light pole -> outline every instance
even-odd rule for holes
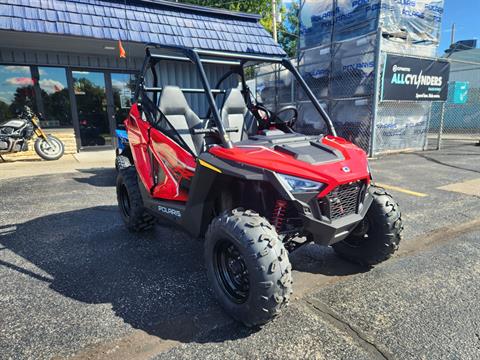
[[[277,37],[277,23],[276,4],[276,0],[272,0],[272,14],[273,34],[273,38],[276,44],[278,42]]]

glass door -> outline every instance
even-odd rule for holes
[[[106,88],[105,83],[105,76],[103,72],[85,71],[72,71],[74,86],[74,92],[77,105],[81,144],[82,147],[112,145],[112,140],[108,118]]]
[[[124,128],[123,122],[128,116],[131,105],[131,99],[134,93],[136,84],[136,78],[135,74],[121,73],[111,73],[112,89],[113,93],[114,111],[114,117],[115,127],[120,129]]]

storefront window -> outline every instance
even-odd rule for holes
[[[135,89],[136,81],[136,77],[134,74],[118,73],[112,73],[111,76],[113,93],[114,103],[115,119],[117,128],[122,128],[124,120],[127,118],[131,105],[131,99],[134,93]]]
[[[38,111],[35,102],[34,82],[31,75],[30,67],[28,66],[0,65],[0,123],[18,116],[18,114],[23,108],[26,105],[30,106],[34,111]]]
[[[56,128],[67,127],[72,127],[72,123],[70,106],[70,102],[67,85],[66,73],[64,68],[46,67],[38,67],[39,77],[39,86],[41,90],[41,94],[43,101],[44,112],[42,122],[42,127],[52,127]]]
[[[77,104],[80,131],[81,145],[85,147],[90,146],[94,146],[111,145],[112,141],[107,113],[107,100],[104,73],[100,72],[86,71],[73,71],[75,97]]]

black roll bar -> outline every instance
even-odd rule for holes
[[[275,63],[282,63],[283,57],[277,56],[278,57],[271,56],[255,55],[251,54],[237,53],[231,53],[219,51],[208,50],[198,49],[193,50],[199,55],[209,56],[214,57],[227,58],[250,61],[259,61]]]
[[[164,60],[180,61],[187,62],[191,62],[191,60],[187,57],[169,55],[151,54],[151,58],[155,59]],[[225,60],[211,59],[201,59],[201,63],[213,64],[230,65],[234,66],[236,65],[240,65],[240,61]]]
[[[308,97],[325,122],[329,131],[333,136],[337,135],[332,121],[327,113],[323,108],[301,75],[288,58],[279,56],[269,56],[239,53],[234,53],[218,51],[198,49],[192,49],[184,47],[168,45],[147,44],[146,52],[148,63],[150,59],[167,60],[190,61],[197,67],[204,90],[214,118],[215,124],[220,134],[221,140],[225,147],[232,148],[233,146],[222,121],[213,95],[218,89],[211,89],[204,69],[202,63],[208,63],[243,66],[245,62],[251,61],[275,63],[281,64],[287,69],[292,72],[295,78],[306,93]],[[156,48],[162,48],[183,53],[185,57],[180,56],[151,54],[149,46]],[[191,89],[193,93],[201,89]],[[213,58],[200,58],[200,55]],[[148,64],[144,63],[144,72]],[[235,61],[229,61],[225,59],[235,59]],[[242,83],[245,83],[243,76]]]
[[[212,110],[213,115],[215,123],[219,132],[222,142],[226,148],[233,148],[233,145],[226,131],[223,123],[221,120],[220,114],[217,107],[204,69],[199,56],[197,52],[193,50],[188,50],[186,55],[189,57],[196,66],[200,74],[200,78],[203,86],[206,92],[207,99]]]
[[[197,88],[180,88],[181,91],[185,93],[205,93],[205,89]],[[160,87],[145,87],[144,85],[143,90],[147,92],[159,92],[163,91],[164,88]],[[226,93],[226,90],[220,89],[211,89],[211,92],[215,94]]]
[[[308,97],[322,117],[327,125],[329,131],[333,136],[337,136],[333,123],[327,113],[323,108],[301,75],[295,67],[288,58],[282,58],[282,64],[284,67],[292,72],[295,78],[300,84],[302,88],[306,93]]]

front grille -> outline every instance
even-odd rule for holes
[[[329,193],[325,198],[320,200],[319,203],[322,215],[327,216],[331,220],[335,220],[351,214],[355,214],[357,211],[359,206],[359,202],[363,200],[364,192],[364,183],[362,181],[341,185]]]

